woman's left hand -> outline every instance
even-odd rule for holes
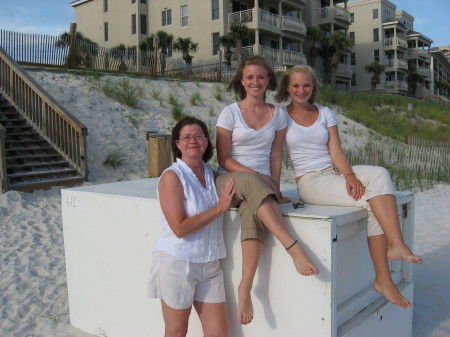
[[[278,197],[279,202],[280,204],[285,203],[290,203],[291,201],[290,199],[284,196],[283,196],[281,192],[279,192]]]
[[[365,189],[362,183],[358,180],[354,174],[350,175],[346,178],[346,186],[348,195],[352,197],[355,201],[361,199],[365,192]]]

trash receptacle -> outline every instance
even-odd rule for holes
[[[148,144],[148,177],[159,177],[164,170],[172,164],[171,141],[171,135],[169,134],[147,132],[146,137]]]

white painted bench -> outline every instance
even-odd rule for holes
[[[291,204],[283,204],[281,208],[289,230],[297,235],[309,255],[320,270],[320,274],[313,277],[304,277],[296,273],[291,259],[280,244],[270,235],[255,279],[253,299],[255,318],[252,324],[243,327],[238,325],[236,319],[236,287],[240,280],[241,270],[240,226],[237,211],[233,209],[225,214],[224,230],[227,247],[227,258],[223,259],[230,325],[230,337],[359,336],[412,336],[412,309],[401,309],[389,303],[372,289],[374,274],[367,246],[366,233],[366,210],[348,207],[329,207],[308,205],[304,208],[294,209]],[[156,194],[157,178],[66,189],[62,190],[62,210],[71,325],[93,334],[104,331],[108,337],[151,337],[164,335],[164,325],[159,301],[146,298],[148,270],[151,263],[151,253],[154,242],[160,233],[160,209]],[[414,197],[411,193],[403,192],[397,195],[403,234],[406,242],[412,247],[413,228]],[[393,279],[408,299],[413,300],[412,267],[408,264],[395,261],[391,265]],[[196,315],[193,311],[188,336],[202,336],[201,326]],[[282,185],[283,194],[296,201],[298,196],[294,185]]]

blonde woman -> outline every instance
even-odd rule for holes
[[[405,308],[412,306],[411,302],[402,295],[391,278],[388,259],[417,263],[422,263],[422,258],[413,254],[402,238],[393,183],[387,170],[381,167],[362,165],[350,167],[341,146],[336,119],[333,111],[327,107],[315,104],[315,100],[319,83],[314,70],[306,65],[291,68],[283,74],[278,91],[275,97],[277,102],[291,101],[283,110],[287,118],[287,130],[285,138],[285,144],[294,166],[298,191],[302,199],[309,204],[362,207],[368,210],[368,244],[376,276],[373,287],[395,305]]]

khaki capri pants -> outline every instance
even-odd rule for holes
[[[216,189],[220,195],[222,186],[232,176],[235,180],[236,193],[232,201],[231,207],[238,207],[241,220],[241,241],[252,239],[256,239],[264,243],[267,236],[267,229],[257,216],[257,211],[264,199],[268,196],[272,196],[278,202],[276,192],[268,184],[262,175],[251,172],[232,172],[219,174],[216,178]],[[275,178],[269,176],[272,181],[276,183]]]
[[[354,200],[347,192],[345,178],[334,165],[321,171],[310,172],[302,176],[297,183],[297,187],[300,197],[305,203],[318,205],[335,206],[350,206],[364,208],[368,211],[367,235],[372,236],[384,234],[382,229],[370,208],[368,201],[374,197],[388,194],[395,195],[395,190],[389,172],[383,167],[364,165],[352,166],[353,171],[365,188],[365,193],[360,200]]]

